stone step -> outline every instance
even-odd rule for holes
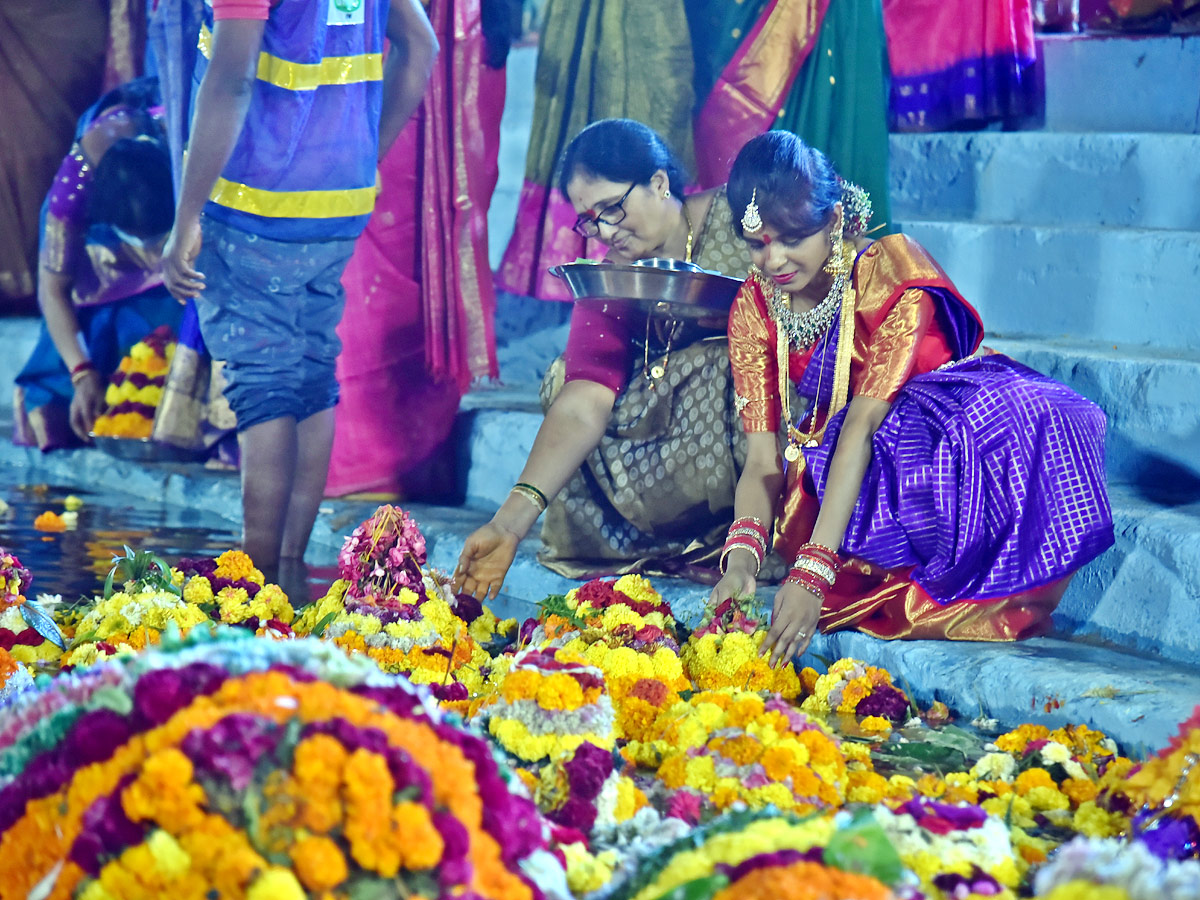
[[[1022,131],[1018,132],[958,132],[892,135],[890,139],[891,196],[894,217],[903,221],[970,221],[979,224],[1007,224],[1155,229],[1200,231],[1200,135],[1141,133],[1074,133]]]
[[[1200,231],[1164,231],[1085,227],[1049,227],[981,224],[943,221],[899,222],[901,229],[925,246],[944,268],[969,301],[977,306],[990,333],[1011,337],[1062,338],[1128,347],[1178,348],[1200,347],[1200,306],[1194,300],[1200,277]]]
[[[988,338],[986,344],[1060,381],[1097,403],[1108,415],[1107,470],[1111,480],[1135,484],[1148,491],[1166,494],[1200,490],[1200,459],[1196,459],[1200,441],[1200,352],[1127,349],[1116,345],[1044,340]]]
[[[1046,95],[1044,128],[1050,131],[1149,132],[1200,133],[1200,35],[1116,36],[1047,35],[1039,37],[1038,46],[1044,71]],[[1170,172],[1161,177],[1170,180]]]

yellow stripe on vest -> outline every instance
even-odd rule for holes
[[[319,63],[312,64],[292,62],[260,51],[256,75],[258,79],[285,89],[294,91],[313,90],[321,86],[340,85],[382,80],[383,58],[381,53],[325,58]],[[211,58],[212,33],[206,26],[202,26],[197,47],[207,60]]]
[[[269,191],[219,178],[209,199],[224,207],[268,218],[317,219],[360,216],[372,213],[377,192],[374,186],[341,190],[287,191]]]

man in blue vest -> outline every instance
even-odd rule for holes
[[[302,560],[324,490],[331,446],[337,390],[334,365],[341,346],[335,331],[345,301],[339,278],[375,204],[377,164],[420,102],[439,46],[418,0],[206,0],[196,69],[190,137],[173,230],[163,251],[167,289],[180,300],[195,298],[204,338],[214,358],[225,361],[226,395],[238,419],[243,509],[243,547],[266,574],[277,576],[281,560]]]

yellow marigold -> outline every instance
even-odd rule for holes
[[[711,793],[715,788],[717,778],[714,760],[708,756],[689,758],[685,764],[686,780],[687,786],[702,793]]]
[[[945,793],[946,787],[945,782],[937,776],[932,774],[925,774],[918,779],[915,784],[916,789],[921,795],[932,798],[936,798],[940,797]]]
[[[1015,787],[1018,793],[1025,797],[1032,789],[1039,787],[1046,787],[1057,791],[1057,785],[1050,774],[1044,769],[1039,767],[1034,767],[1023,772],[1015,779]]]
[[[534,699],[537,695],[538,689],[543,679],[540,673],[531,669],[518,669],[511,672],[505,677],[502,687],[502,694],[506,702],[513,703],[523,699]]]
[[[240,550],[230,549],[216,558],[217,566],[214,575],[221,577],[236,581],[249,578],[254,570],[254,563],[248,555]]]
[[[246,894],[247,900],[306,900],[306,894],[295,876],[290,870],[274,866],[269,868],[255,879]]]
[[[740,766],[752,764],[763,754],[763,748],[760,742],[750,735],[742,734],[721,741],[719,747],[714,747],[724,756]]]
[[[200,806],[205,800],[204,790],[193,781],[193,769],[191,761],[178,749],[168,748],[152,754],[147,758],[136,778],[122,793],[121,800],[124,812],[132,822],[153,821],[177,835],[195,826],[203,816]]]
[[[597,890],[607,884],[611,878],[617,858],[613,852],[609,851],[593,856],[582,843],[571,843],[560,846],[566,861],[566,870],[568,887],[575,896],[582,896]]]
[[[190,857],[170,834],[161,829],[156,829],[146,841],[146,845],[153,859],[157,870],[168,877],[173,879],[182,877],[189,869],[191,862]]]
[[[584,704],[583,690],[577,681],[569,675],[561,672],[557,672],[542,680],[537,689],[537,702],[541,708],[549,710],[575,710]]]
[[[1065,810],[1070,808],[1071,804],[1069,798],[1055,787],[1035,786],[1025,793],[1025,797],[1033,808],[1038,811]]]
[[[221,619],[226,622],[235,623],[244,621],[250,616],[249,601],[249,596],[246,590],[242,588],[227,587],[220,590],[216,596],[216,600],[219,605]]]
[[[888,786],[887,779],[875,772],[863,771],[850,772],[846,798],[850,802],[873,804],[883,802]]]
[[[1077,807],[1085,801],[1092,800],[1098,795],[1099,789],[1095,783],[1088,779],[1068,778],[1060,785],[1060,789],[1070,800],[1073,805]]]
[[[662,604],[662,597],[653,587],[650,581],[641,575],[633,574],[628,574],[618,578],[613,587],[635,602],[652,604],[658,606]]]
[[[1122,833],[1128,823],[1127,818],[1119,813],[1110,812],[1096,805],[1095,801],[1084,801],[1077,809],[1072,819],[1072,827],[1077,831],[1085,836],[1103,838],[1116,836]]]
[[[1109,885],[1098,885],[1091,881],[1075,880],[1056,887],[1044,896],[1045,900],[1130,900],[1130,895],[1124,887]]]
[[[1024,724],[1014,730],[998,737],[995,742],[998,749],[1020,756],[1030,741],[1048,739],[1050,733],[1046,725]]]
[[[628,820],[642,808],[649,804],[648,799],[643,791],[627,776],[619,776],[617,783],[617,801],[613,815],[615,821],[619,823]]]
[[[906,801],[913,798],[917,792],[916,781],[907,775],[895,774],[889,777],[886,798],[890,800]]]
[[[869,733],[884,734],[889,734],[892,729],[892,723],[888,719],[881,716],[866,716],[859,723],[859,727],[864,731]]]
[[[299,838],[288,850],[297,876],[305,888],[311,891],[322,891],[334,888],[343,882],[348,876],[348,867],[344,856],[335,842],[328,837],[318,835]]]
[[[209,578],[202,576],[195,576],[186,583],[183,589],[182,596],[185,601],[192,604],[204,604],[212,602],[214,596]]]
[[[265,584],[254,598],[256,602],[266,605],[269,615],[262,618],[274,618],[290,625],[294,618],[294,611],[287,595],[278,584]]]

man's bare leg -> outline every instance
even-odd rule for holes
[[[243,515],[243,548],[268,578],[273,578],[278,568],[290,499],[293,493],[297,467],[298,425],[292,417],[282,417],[254,425],[239,434],[239,438]]]

